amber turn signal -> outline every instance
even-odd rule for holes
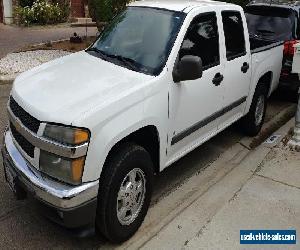
[[[74,135],[74,144],[80,144],[88,141],[89,139],[89,134],[86,130],[76,129]]]
[[[81,158],[74,159],[72,162],[72,178],[74,183],[78,183],[82,181],[81,180],[83,172],[84,167],[85,157],[81,157]]]

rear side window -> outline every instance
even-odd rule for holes
[[[202,59],[203,69],[207,69],[214,66],[218,65],[220,63],[219,48],[219,35],[218,30],[216,13],[212,12],[210,13],[202,14],[194,19],[191,23],[185,36],[179,55],[180,59],[186,55],[192,55],[200,57]]]
[[[222,14],[222,18],[224,30],[225,38],[226,52],[227,60],[232,60],[235,58],[240,57],[246,54],[245,41],[243,24],[240,12],[234,11],[223,11]]]

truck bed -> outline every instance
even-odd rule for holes
[[[277,41],[264,39],[257,37],[249,37],[250,43],[251,54],[256,53],[266,50],[271,49],[271,48],[279,46],[283,44],[283,42],[279,41],[279,42]]]
[[[259,81],[260,77],[270,71],[272,80],[270,88],[269,95],[276,89],[279,83],[280,74],[282,66],[283,51],[284,49],[283,42],[277,42],[258,39],[251,40],[251,51],[252,57],[251,55],[252,65],[252,86],[256,86],[257,82]]]

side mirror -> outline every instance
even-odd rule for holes
[[[198,79],[202,77],[203,70],[202,69],[202,62],[201,58],[196,56],[190,55],[184,55],[181,60],[177,62],[174,68],[173,73],[173,78],[174,82],[177,82],[190,80],[194,80]]]

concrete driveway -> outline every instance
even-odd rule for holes
[[[5,55],[21,48],[28,45],[40,43],[55,40],[65,39],[70,37],[75,32],[81,36],[85,36],[86,32],[84,27],[69,27],[68,25],[64,25],[49,27],[41,27],[23,28],[1,24],[0,25],[0,58],[4,57]],[[97,27],[88,27],[88,36],[96,35],[97,31]]]
[[[142,227],[132,240],[118,247],[132,247],[131,245],[145,237],[149,237],[149,232],[170,215],[176,216],[176,209],[198,192],[204,192],[214,186],[232,170],[232,165],[226,163],[231,159],[237,162],[242,160],[245,156],[245,148],[239,142],[243,135],[233,126],[192,152],[182,159],[161,173],[156,179],[153,199],[151,207],[144,223]],[[110,244],[99,236],[92,236],[85,238],[74,237],[74,232],[70,232],[48,221],[34,209],[30,200],[22,201],[16,201],[4,180],[1,156],[0,159],[0,249],[15,248],[35,248],[39,249],[44,248],[101,248],[108,249],[117,247]],[[7,121],[5,107],[8,97],[11,85],[0,85],[0,134],[2,134]],[[291,105],[289,103],[274,100],[272,103],[268,113],[269,120],[280,108]],[[208,199],[214,200],[220,196],[211,195]],[[205,211],[200,210],[199,213],[205,215]],[[218,203],[212,203],[212,208],[217,209],[213,206]],[[2,136],[0,136],[0,143],[2,143]],[[234,180],[239,183],[239,178]]]

